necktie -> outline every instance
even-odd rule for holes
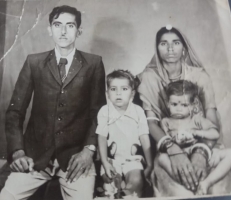
[[[66,71],[65,66],[68,62],[66,58],[60,58],[59,64],[59,68],[61,80],[62,82],[63,83],[66,77]]]

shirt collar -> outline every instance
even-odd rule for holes
[[[134,120],[138,123],[139,121],[139,117],[137,113],[137,111],[135,106],[136,105],[131,102],[129,102],[129,104],[124,114],[122,115],[118,112],[110,100],[108,100],[108,107],[109,111],[108,109],[109,114],[108,115],[109,119],[108,124],[111,124],[118,120],[120,117],[125,116],[126,116]]]
[[[75,56],[75,50],[77,49],[73,48],[73,50],[66,56],[62,56],[56,47],[55,48],[55,52],[57,64],[59,64],[60,59],[62,58],[66,58],[68,62],[68,64],[71,64],[73,60],[74,54]]]

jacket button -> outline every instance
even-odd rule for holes
[[[63,118],[62,117],[58,117],[58,121],[61,121]]]
[[[60,135],[59,131],[58,133],[57,131],[56,135]]]
[[[61,103],[60,102],[59,107],[63,107],[64,105],[65,104]]]
[[[64,90],[62,90],[61,93],[64,94]]]

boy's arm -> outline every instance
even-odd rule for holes
[[[99,152],[100,154],[102,164],[105,170],[106,175],[107,175],[110,179],[114,177],[112,176],[116,174],[116,172],[113,166],[108,162],[107,147],[107,138],[101,135],[98,135]]]

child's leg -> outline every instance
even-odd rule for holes
[[[144,180],[143,175],[143,170],[136,169],[131,171],[130,171],[126,173],[125,178],[126,186],[124,190],[123,190],[126,195],[133,195],[134,193],[139,197],[141,197],[143,189]]]
[[[144,180],[143,169],[143,165],[138,161],[130,161],[132,162],[127,162],[122,165],[122,171],[125,177],[125,183],[126,185],[124,189],[123,190],[126,196],[127,195],[133,195],[135,192],[138,197],[139,197],[142,195]]]
[[[231,154],[231,149],[224,149],[222,150],[217,150],[215,155],[212,156],[216,157],[214,156],[219,157],[220,161],[216,167],[215,165],[215,169],[211,171],[211,172],[204,181],[200,182],[197,192],[199,194],[207,194],[208,190],[211,186],[219,181],[225,177],[231,169],[231,164],[230,160]],[[213,158],[214,157],[210,158],[213,159]]]

